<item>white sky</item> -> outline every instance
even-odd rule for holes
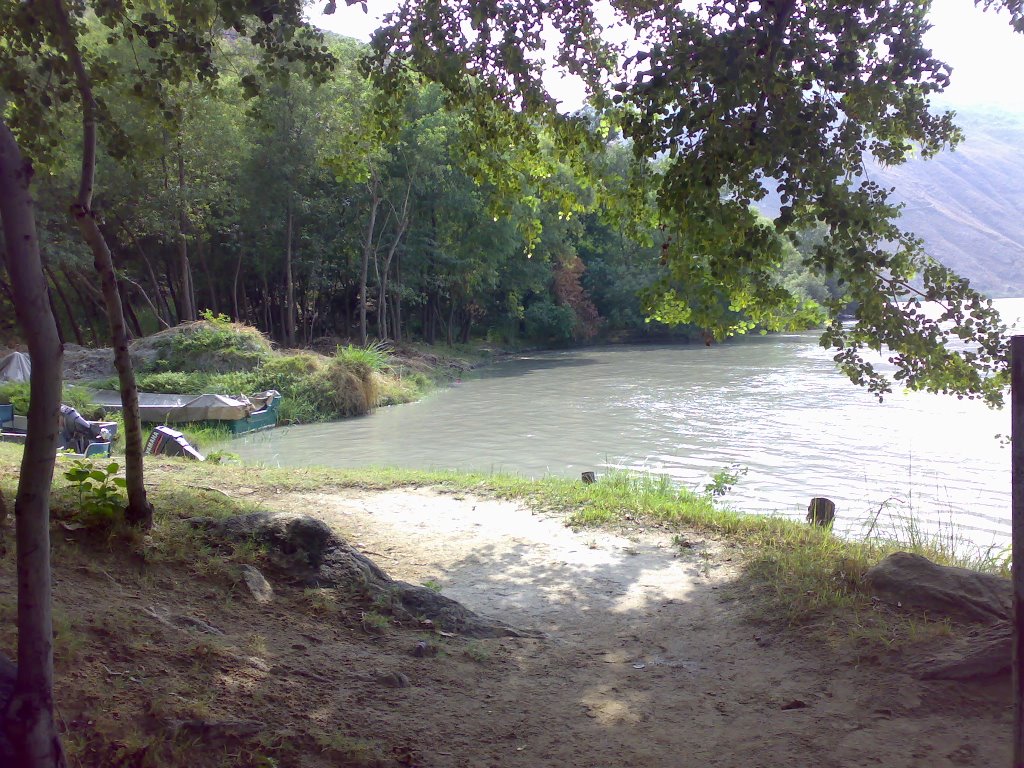
[[[1005,16],[979,10],[968,0],[934,0],[930,18],[934,26],[925,39],[937,57],[954,68],[950,86],[941,98],[941,104],[958,107],[982,106],[999,107],[1008,111],[1024,112],[1024,85],[1019,79],[1024,68],[1024,34],[1013,32]],[[396,0],[367,0],[369,14],[364,14],[359,5],[347,6],[340,0],[335,15],[323,16],[313,8],[322,7],[322,2],[315,2],[310,11],[311,22],[325,29],[366,41],[379,24],[380,17],[397,6]],[[553,95],[562,100],[568,109],[580,106],[581,95],[579,87],[566,81],[560,83],[553,80],[547,84]]]

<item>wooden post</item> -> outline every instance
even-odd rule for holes
[[[1014,735],[1014,768],[1024,768],[1024,696],[1021,689],[1024,684],[1024,603],[1024,336],[1016,335],[1011,338],[1011,449],[1012,505],[1012,580],[1014,592],[1014,620],[1012,673],[1015,702]]]

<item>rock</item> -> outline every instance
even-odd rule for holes
[[[376,676],[376,681],[381,685],[390,688],[398,689],[411,687],[411,683],[408,677],[403,672],[390,671],[392,672],[381,673]]]
[[[945,617],[964,622],[995,623],[1009,620],[1012,609],[1012,587],[1010,581],[1001,577],[961,568],[938,565],[919,555],[900,552],[891,555],[865,573],[864,580],[871,591],[881,599],[902,608],[922,612],[934,617]]]
[[[166,609],[145,608],[144,613],[168,627],[185,631],[196,631],[206,634],[221,636],[224,634],[221,630],[200,619],[182,614],[175,614]]]
[[[981,630],[968,639],[966,651],[954,649],[916,665],[919,678],[925,680],[977,681],[1010,675],[1012,660],[1012,626],[1008,623]]]
[[[316,587],[339,587],[380,604],[386,604],[390,612],[401,621],[418,622],[426,617],[437,628],[476,638],[511,636],[538,637],[541,633],[513,628],[503,622],[479,616],[455,601],[427,588],[394,580],[370,559],[355,549],[321,520],[304,515],[261,512],[221,519],[193,518],[188,521],[192,526],[233,541],[254,541],[269,548],[271,561],[306,585]]]
[[[431,644],[426,641],[419,641],[414,648],[412,654],[418,658],[424,658],[437,656],[438,652],[437,646]]]
[[[258,569],[251,565],[244,565],[241,567],[242,577],[257,603],[264,604],[270,603],[273,597],[273,591],[270,584]]]
[[[808,523],[825,527],[832,525],[835,519],[836,507],[834,502],[827,498],[821,497],[814,497],[810,501],[806,518]]]
[[[794,699],[790,701],[781,705],[780,709],[784,711],[806,708],[807,704],[804,700]]]

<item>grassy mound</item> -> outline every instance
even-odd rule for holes
[[[183,324],[139,340],[132,345],[133,358],[144,361],[144,367],[152,371],[165,371],[219,373],[246,371],[270,359],[272,352],[271,344],[264,335],[254,328],[232,322],[224,316],[215,316],[209,313],[202,320]]]

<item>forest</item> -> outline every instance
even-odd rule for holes
[[[134,59],[130,43],[106,47],[102,25],[92,19],[83,42],[102,45],[110,75],[100,97],[111,120],[101,135],[94,204],[114,259],[129,333],[137,338],[211,312],[257,327],[286,348],[307,346],[322,338],[450,343],[480,338],[496,343],[558,346],[592,340],[696,335],[704,329],[651,322],[645,295],[666,273],[651,181],[642,212],[625,213],[612,196],[628,184],[634,157],[630,142],[613,132],[576,163],[564,162],[538,122],[541,151],[481,147],[467,111],[451,107],[439,86],[419,78],[396,99],[387,99],[365,74],[366,45],[330,35],[324,45],[334,61],[324,78],[310,78],[297,64],[266,76],[251,43],[227,34],[217,41],[218,78],[168,87],[161,111],[124,85]],[[106,312],[88,251],[67,211],[77,183],[80,143],[64,141],[37,163],[37,214],[51,305],[64,341],[89,346],[109,344]],[[835,282],[813,276],[789,241],[779,277],[803,299],[821,302],[838,295]],[[8,338],[16,339],[11,282],[0,272],[0,315]],[[76,114],[62,117],[61,136],[74,136]],[[821,321],[812,311],[800,323]]]

